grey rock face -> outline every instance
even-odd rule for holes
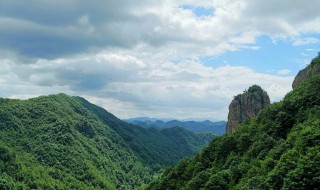
[[[301,84],[306,80],[314,76],[320,75],[320,57],[317,57],[311,61],[310,65],[309,65],[304,69],[299,72],[295,78],[293,82],[292,87],[294,89]]]
[[[247,90],[249,91],[243,91],[245,92],[234,97],[234,98],[229,106],[229,110],[227,128],[226,126],[227,132],[227,133],[231,133],[235,132],[239,125],[241,123],[247,120],[249,121],[254,117],[263,109],[267,107],[270,103],[270,99],[267,93],[261,87],[257,85],[253,85]]]

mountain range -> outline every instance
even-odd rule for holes
[[[134,124],[147,128],[153,127],[158,129],[162,129],[167,128],[178,126],[188,130],[195,133],[206,133],[210,132],[217,135],[222,135],[225,133],[226,129],[226,121],[219,121],[213,122],[208,120],[202,121],[181,121],[172,119],[168,119],[162,120],[160,119],[143,117],[144,118],[135,118],[124,120],[130,123]]]
[[[43,96],[26,100],[0,99],[0,189],[136,189],[151,181],[154,175],[167,166],[175,163],[183,157],[192,156],[206,144],[207,140],[180,127],[159,130],[152,128],[145,128],[124,122],[102,108],[92,104],[80,97],[73,97],[62,94]]]

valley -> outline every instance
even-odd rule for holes
[[[124,122],[100,107],[94,105],[79,97],[71,97],[63,94],[44,96],[27,100],[0,99],[0,149],[1,153],[0,166],[1,179],[0,188],[19,189],[118,189],[122,188],[135,189],[151,181],[154,175],[165,167],[175,163],[182,158],[194,155],[198,151],[206,144],[206,140],[182,128],[177,127],[160,130],[149,128],[144,128]]]

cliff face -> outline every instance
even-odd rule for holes
[[[294,89],[299,85],[309,78],[313,76],[320,75],[320,58],[318,55],[318,57],[312,60],[309,66],[308,66],[304,69],[299,72],[295,78],[293,82],[292,87]]]
[[[228,121],[226,129],[227,129],[227,133],[233,133],[238,128],[239,124],[247,120],[250,120],[258,114],[260,110],[261,110],[267,107],[270,103],[270,99],[267,93],[261,87],[257,85],[253,85],[246,91],[242,94],[237,95],[232,101],[229,107]]]

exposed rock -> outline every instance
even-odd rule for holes
[[[227,132],[228,133],[233,133],[238,128],[239,124],[247,120],[249,121],[254,117],[263,109],[267,107],[270,103],[270,99],[267,93],[261,87],[257,85],[253,85],[247,90],[249,91],[243,91],[245,92],[234,97],[234,98],[229,106],[229,110],[227,128],[226,126]]]
[[[292,87],[294,89],[299,85],[309,78],[313,76],[320,75],[320,54],[318,57],[313,59],[310,64],[304,69],[299,72],[295,78],[293,82]]]

